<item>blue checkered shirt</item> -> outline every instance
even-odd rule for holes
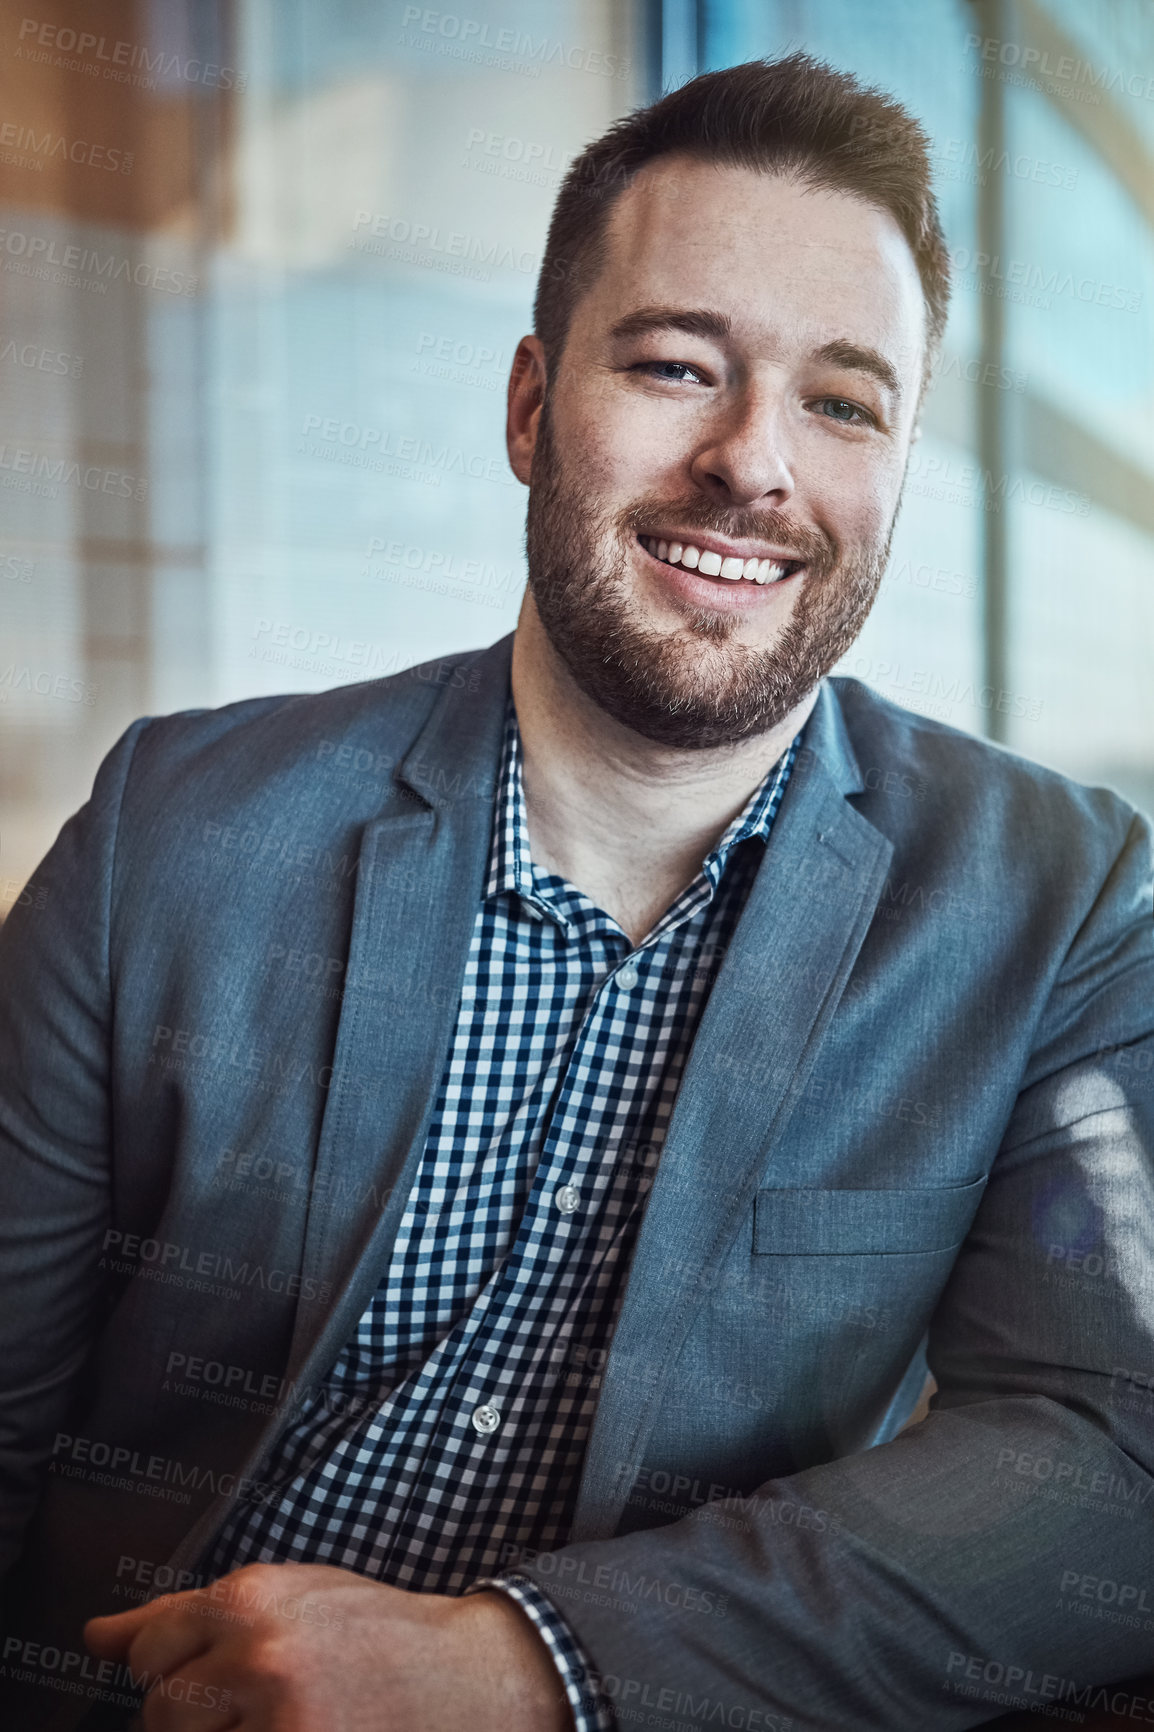
[[[422,1159],[383,1280],[326,1381],[277,1443],[260,1476],[277,1489],[260,1504],[238,1504],[210,1559],[215,1575],[254,1561],[328,1562],[411,1590],[455,1594],[486,1584],[510,1593],[534,1621],[561,1672],[579,1732],[602,1732],[616,1721],[566,1620],[515,1564],[567,1541],[601,1377],[644,1207],[701,1011],[735,928],[796,755],[797,739],[736,817],[693,880],[636,948],[618,924],[571,884],[532,865],[522,789],[520,734],[509,702],[486,889],[476,917],[458,1014]]]

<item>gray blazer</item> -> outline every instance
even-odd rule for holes
[[[1154,1657],[1154,946],[1150,826],[1112,793],[1079,785],[837,679],[824,684],[766,854],[701,1022],[657,1173],[600,1391],[571,1546],[521,1563],[556,1600],[597,1664],[623,1725],[677,1723],[761,1728],[963,1728],[994,1718],[1014,1694],[1044,1702],[1140,1671]],[[350,1335],[384,1269],[427,1128],[483,883],[511,646],[508,641],[381,682],[136,722],[103,762],[90,803],[67,824],[0,935],[0,1537],[13,1594],[3,1643],[8,1674],[42,1672],[57,1726],[76,1725],[86,1710],[79,1659],[83,1618],[192,1581],[235,1496],[261,1496],[261,1456]],[[899,1435],[924,1382],[926,1358],[940,1387],[928,1419]]]

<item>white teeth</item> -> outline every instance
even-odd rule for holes
[[[651,536],[641,536],[642,544],[659,559],[689,570],[699,570],[705,575],[732,581],[742,579],[762,585],[778,581],[786,575],[786,564],[767,559],[741,559],[735,556],[723,557],[712,551],[702,551],[691,544],[683,544],[677,541],[668,542]]]

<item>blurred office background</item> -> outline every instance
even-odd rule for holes
[[[376,677],[444,651],[485,644],[513,628],[523,579],[523,496],[503,456],[504,387],[514,346],[525,330],[551,203],[568,160],[614,118],[699,70],[803,47],[886,87],[919,114],[931,135],[957,280],[955,305],[882,595],[845,668],[902,702],[1154,805],[1154,5],[1137,0],[463,0],[460,12],[362,0],[2,0],[0,30],[0,910],[12,902],[117,735],[135,716]]]

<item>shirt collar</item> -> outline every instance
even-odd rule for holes
[[[506,709],[501,762],[494,812],[495,816],[485,897],[490,897],[503,891],[513,891],[528,901],[535,901],[530,846],[522,783],[522,758],[520,737],[513,700],[510,695]]]
[[[515,892],[536,915],[557,919],[559,912],[542,899],[535,887],[522,782],[522,748],[512,696],[507,705],[488,874],[485,891],[486,899],[502,892]],[[710,891],[716,890],[734,846],[753,837],[767,841],[803,736],[799,733],[731,822],[701,867]]]

